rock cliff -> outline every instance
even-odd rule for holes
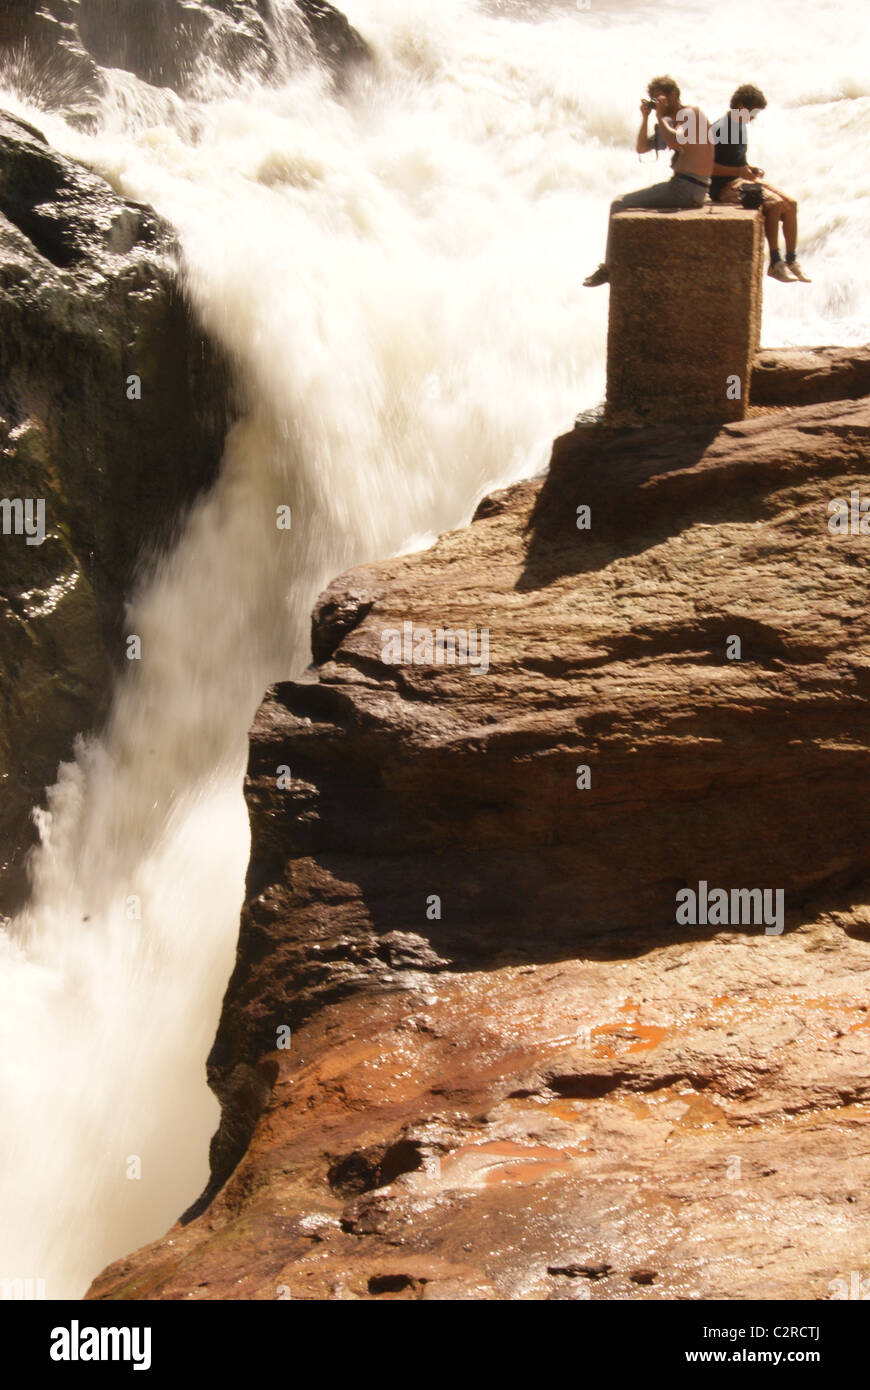
[[[0,909],[15,906],[23,890],[21,860],[34,835],[28,813],[71,750],[75,734],[92,729],[106,706],[113,668],[123,657],[120,627],[124,601],[143,562],[173,535],[190,500],[216,476],[230,415],[228,365],[195,324],[181,287],[174,233],[149,208],[120,199],[102,179],[51,149],[39,131],[0,114],[0,496],[12,504],[44,504],[45,538],[39,545],[16,533],[12,510],[0,538]]]
[[[122,200],[103,180],[52,150],[39,130],[0,112],[0,497],[15,506],[45,502],[49,534],[39,547],[2,533],[0,542],[0,915],[18,906],[26,889],[22,865],[35,834],[28,814],[75,740],[100,722],[120,648],[118,623],[126,597],[143,561],[170,540],[189,501],[215,477],[232,408],[229,365],[196,326],[183,294],[174,233],[151,209]],[[282,43],[293,47],[294,35],[284,32],[271,0],[7,0],[0,11],[0,75],[42,108],[58,109],[73,123],[95,126],[109,68],[124,69],[145,82],[191,93],[209,66],[264,82],[280,69]],[[304,55],[306,41],[338,77],[368,56],[368,48],[340,11],[320,0],[298,0],[297,49]],[[141,400],[127,398],[132,376],[141,381]]]
[[[271,0],[6,0],[0,20],[0,58],[13,66],[19,86],[23,82],[43,104],[63,109],[71,118],[90,122],[105,86],[104,69],[123,69],[150,84],[183,93],[194,92],[205,68],[212,64],[235,76],[246,73],[259,82],[268,81],[281,63],[282,25]],[[368,57],[368,46],[339,10],[322,0],[297,0],[298,30],[287,37],[304,45],[306,39],[336,76]]]
[[[831,531],[831,503],[867,488],[870,399],[773,410],[721,428],[624,431],[584,425],[556,442],[548,475],[485,499],[472,526],[442,537],[433,550],[353,571],[330,585],[313,614],[314,668],[269,692],[252,731],[248,781],[252,853],[236,964],[209,1067],[223,1110],[210,1189],[168,1236],[102,1274],[92,1298],[829,1298],[831,1282],[862,1266],[870,1183],[870,1000],[870,535]],[[677,896],[703,887],[782,892],[783,920],[679,921]],[[473,634],[476,664],[437,663],[438,633]]]

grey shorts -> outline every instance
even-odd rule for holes
[[[611,214],[632,209],[644,208],[657,209],[683,209],[700,207],[704,202],[709,192],[709,187],[693,182],[688,179],[674,175],[668,181],[660,183],[623,195],[611,204]]]

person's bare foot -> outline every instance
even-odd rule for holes
[[[597,287],[609,283],[609,270],[603,262],[594,272],[584,279],[583,284],[586,287]]]
[[[771,277],[783,282],[790,282],[795,278],[790,274],[790,269],[783,260],[779,260],[769,266],[767,274]]]
[[[794,278],[799,281],[806,283],[812,283],[811,278],[806,275],[798,260],[793,261],[787,262],[788,268]]]

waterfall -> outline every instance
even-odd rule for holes
[[[351,566],[420,546],[467,519],[482,494],[545,467],[552,438],[602,395],[606,297],[580,288],[601,255],[609,197],[656,176],[632,154],[638,101],[651,74],[672,69],[714,117],[738,81],[761,80],[772,102],[753,135],[753,158],[802,200],[803,260],[815,277],[812,287],[774,287],[765,305],[765,343],[858,342],[870,337],[866,139],[870,118],[870,86],[842,35],[863,21],[853,0],[772,4],[762,16],[747,0],[711,12],[704,3],[475,3],[459,0],[359,0],[344,7],[375,56],[337,91],[303,40],[293,5],[285,0],[275,14],[285,59],[267,85],[216,71],[186,99],[109,72],[98,130],[84,132],[9,88],[0,103],[39,125],[57,148],[91,166],[125,196],[151,204],[178,229],[188,292],[205,328],[232,353],[244,401],[214,489],[195,506],[176,545],[131,601],[125,629],[141,638],[142,656],[119,681],[106,728],[61,769],[42,816],[30,905],[0,938],[0,1277],[46,1279],[48,1297],[79,1297],[103,1265],[164,1232],[204,1186],[217,1106],[205,1083],[205,1064],[233,960],[249,841],[242,787],[248,729],[266,687],[307,665],[311,604],[328,581]],[[842,246],[845,203],[858,209]],[[291,529],[276,526],[279,508],[290,508]]]

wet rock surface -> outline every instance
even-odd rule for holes
[[[75,736],[94,727],[106,707],[113,669],[123,660],[122,608],[137,578],[182,525],[186,506],[216,475],[231,414],[229,365],[198,329],[182,291],[173,231],[148,208],[119,198],[102,179],[51,149],[39,131],[0,112],[0,498],[44,506],[45,538],[41,545],[16,532],[13,512],[0,535],[0,909],[15,906],[24,888],[20,863],[34,836],[28,813],[71,750]]]
[[[84,121],[91,119],[105,87],[105,69],[122,69],[153,86],[166,87],[183,94],[195,94],[200,81],[211,65],[236,78],[246,75],[259,82],[268,82],[295,49],[300,60],[308,47],[338,76],[370,55],[366,43],[338,9],[322,0],[300,0],[294,8],[273,5],[272,0],[7,0],[0,21],[0,61],[5,60],[42,101]]]
[[[352,571],[328,588],[314,613],[316,669],[269,692],[253,727],[248,782],[252,855],[237,959],[209,1069],[223,1109],[210,1189],[168,1236],[104,1272],[90,1296],[115,1298],[818,1299],[862,1263],[870,1189],[868,975],[870,968],[870,612],[868,536],[830,533],[828,502],[866,485],[870,401],[770,413],[714,431],[578,429],[556,442],[549,476],[508,489],[481,505],[474,525],[443,537],[431,551]],[[712,887],[783,890],[782,933],[760,922],[677,923],[676,893]],[[488,630],[488,668],[393,660],[384,653],[407,622],[414,632]],[[591,530],[577,529],[578,507],[591,508]]]
[[[867,982],[870,916],[831,912],[779,939],[727,933],[692,943],[639,934],[586,942],[575,960],[427,977],[404,975],[381,992],[329,1006],[294,1035],[292,1053],[283,1054],[272,1095],[245,1158],[205,1215],[102,1274],[89,1296],[138,1299],[417,1298],[437,1299],[830,1298],[830,1282],[862,1267],[870,1161]]]
[[[232,409],[229,366],[193,323],[181,289],[173,231],[150,209],[117,197],[104,181],[51,149],[37,127],[0,112],[0,454],[3,497],[46,501],[51,533],[40,548],[0,537],[0,716],[0,913],[14,910],[26,890],[21,863],[35,836],[28,814],[77,735],[95,727],[106,707],[122,606],[142,560],[169,541],[192,497],[214,478]],[[339,78],[368,56],[368,47],[339,10],[317,0],[277,8],[270,0],[6,0],[0,11],[0,76],[38,108],[61,111],[70,122],[94,129],[114,68],[147,83],[193,96],[208,90],[214,71],[263,83],[316,56]],[[143,380],[141,401],[127,400],[127,379],[135,373]]]

